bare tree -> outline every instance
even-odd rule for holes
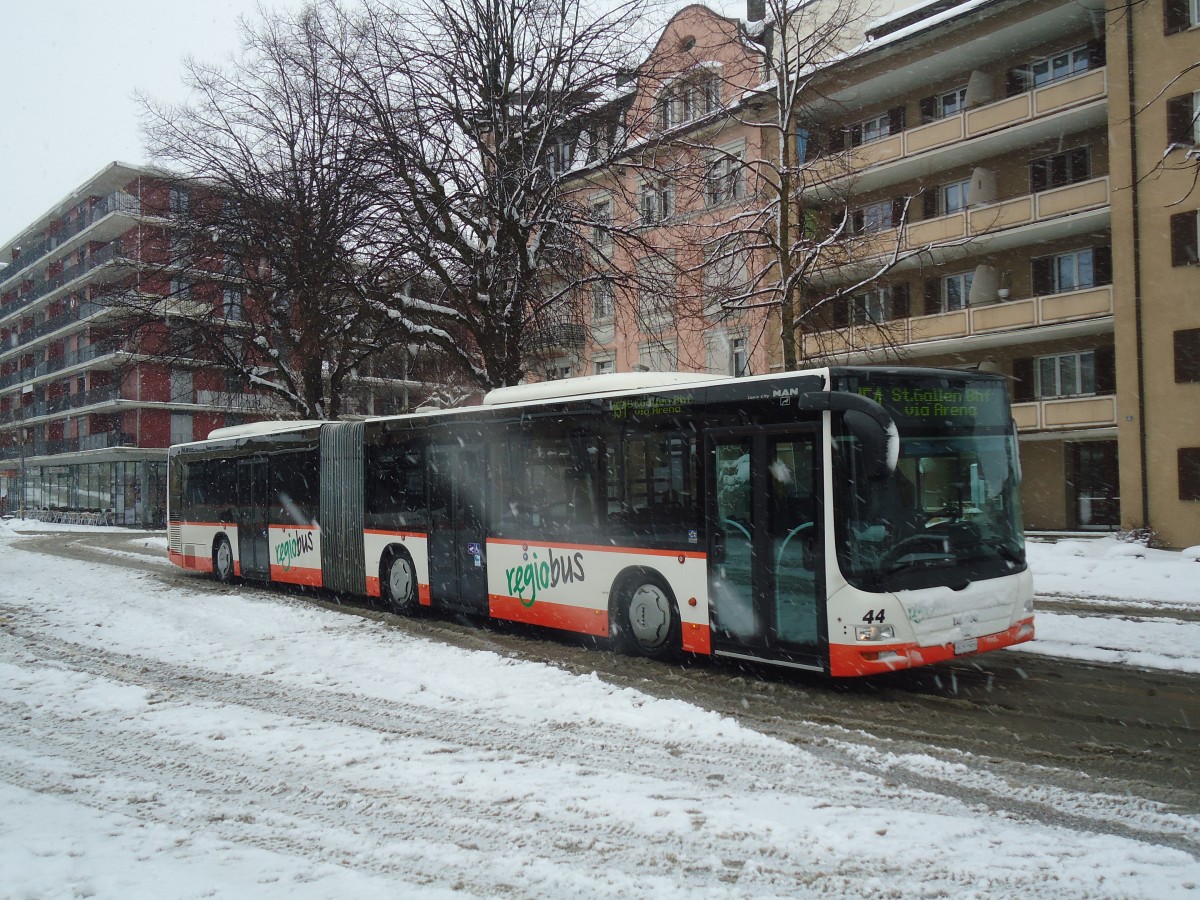
[[[783,369],[795,370],[805,356],[804,337],[844,323],[849,298],[875,284],[899,263],[928,249],[905,246],[902,227],[908,220],[910,197],[855,209],[855,156],[831,140],[827,122],[838,106],[826,95],[831,63],[859,43],[871,8],[861,0],[837,0],[797,4],[792,0],[763,0],[761,21],[748,23],[745,40],[760,51],[761,71],[757,84],[729,113],[730,119],[758,137],[758,153],[732,153],[707,137],[688,139],[705,192],[724,192],[722,214],[706,220],[691,242],[703,249],[692,275],[705,286],[700,295],[710,316],[714,304],[727,313],[761,309],[777,316]],[[879,327],[880,340],[887,343],[887,328]],[[831,271],[839,274],[836,282],[825,280]]]
[[[373,266],[378,237],[373,231],[374,188],[382,173],[368,153],[368,137],[354,106],[359,79],[342,17],[327,7],[312,5],[242,25],[243,52],[224,67],[188,60],[185,75],[194,97],[185,105],[162,105],[143,97],[144,130],[155,158],[178,177],[162,225],[143,258],[157,261],[158,290],[126,292],[118,302],[141,326],[154,332],[160,357],[203,359],[235,372],[241,382],[273,396],[291,413],[306,418],[335,418],[342,413],[353,374],[380,358],[380,350],[409,337],[405,317],[395,314],[407,272]],[[167,329],[154,324],[166,311],[173,314]],[[153,295],[169,294],[175,302],[163,304]]]
[[[353,21],[358,30],[356,107],[372,132],[371,158],[381,166],[377,187],[378,234],[390,234],[390,248],[378,245],[394,266],[420,272],[422,288],[418,310],[427,317],[424,325],[412,323],[413,332],[457,361],[481,389],[516,383],[551,344],[576,341],[570,330],[580,326],[579,307],[593,285],[615,277],[596,252],[597,234],[611,227],[566,185],[580,167],[600,167],[620,155],[625,133],[610,114],[613,95],[642,51],[644,3],[626,2],[597,15],[575,0],[424,0],[398,8],[380,0]]]

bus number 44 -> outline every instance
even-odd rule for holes
[[[868,624],[883,623],[885,620],[885,610],[881,608],[878,611],[870,610],[863,616],[862,621]]]

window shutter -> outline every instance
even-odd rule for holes
[[[1200,383],[1200,328],[1174,331],[1174,370],[1176,383]]]
[[[1047,175],[1048,164],[1046,159],[1031,160],[1030,167],[1030,190],[1032,194],[1046,189],[1048,180]]]
[[[904,106],[899,106],[888,110],[889,128],[889,134],[897,134],[901,132],[905,129],[905,113],[906,111]]]
[[[922,194],[922,200],[923,206],[922,211],[923,219],[928,220],[938,217],[938,189],[934,187],[927,187]]]
[[[1178,484],[1180,500],[1189,501],[1195,501],[1200,500],[1200,447],[1192,447],[1188,448],[1179,448],[1177,452],[1178,466]]]
[[[1034,295],[1040,296],[1054,293],[1053,272],[1053,257],[1043,257],[1032,259],[1032,283]]]
[[[1102,67],[1106,65],[1106,46],[1104,40],[1100,39],[1093,39],[1088,42],[1087,47],[1089,58],[1089,68],[1093,69]]]
[[[929,278],[924,281],[924,314],[928,315],[936,313],[940,310],[941,302],[941,280],[936,278]]]
[[[1171,34],[1187,30],[1190,25],[1190,20],[1189,0],[1164,0],[1164,34]]]
[[[1027,357],[1014,359],[1012,368],[1013,374],[1013,383],[1012,390],[1013,402],[1029,402],[1035,400],[1034,359]]]
[[[896,284],[891,287],[892,305],[892,314],[893,318],[908,318],[910,314],[910,297],[909,284],[907,283]]]
[[[1197,211],[1189,211],[1171,216],[1170,223],[1172,266],[1194,265],[1198,262],[1197,219]]]
[[[1194,95],[1189,93],[1184,95],[1171,98],[1167,100],[1167,133],[1169,142],[1179,144],[1193,144],[1195,140],[1195,124]]]
[[[1095,392],[1100,395],[1115,393],[1115,355],[1113,346],[1102,346],[1095,349],[1094,354]]]
[[[1112,284],[1112,262],[1110,245],[1093,248],[1093,282],[1095,286]]]
[[[1008,70],[1006,74],[1006,97],[1011,97],[1024,92],[1026,90],[1027,70],[1025,66],[1018,66]]]
[[[921,125],[934,121],[936,117],[936,100],[933,96],[921,98],[919,102],[919,112]]]

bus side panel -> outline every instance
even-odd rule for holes
[[[490,539],[487,543],[489,611],[493,617],[604,637],[609,636],[609,592],[618,575],[629,568],[650,569],[660,574],[675,594],[682,625],[682,644],[684,651],[707,654],[712,651],[707,596],[707,560],[705,554],[692,551],[651,550],[549,542]]]
[[[213,544],[218,534],[223,534],[229,541],[234,560],[234,575],[240,575],[240,561],[236,523],[183,522],[179,524],[181,551],[169,550],[170,561],[181,568],[208,573],[213,572]]]
[[[271,524],[269,528],[269,542],[270,576],[272,581],[311,587],[323,587],[321,563],[321,534],[318,526],[279,525]]]
[[[428,552],[428,536],[423,533],[367,529],[364,534],[364,559],[367,593],[370,597],[381,597],[380,574],[381,559],[389,546],[398,545],[407,551],[413,562],[418,584],[418,598],[421,606],[431,606]]]

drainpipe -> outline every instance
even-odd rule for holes
[[[1125,0],[1125,29],[1127,60],[1127,78],[1130,132],[1130,160],[1133,248],[1133,262],[1137,389],[1138,395],[1138,423],[1142,517],[1141,525],[1148,528],[1151,522],[1148,483],[1147,439],[1143,341],[1142,286],[1142,273],[1140,253],[1140,215],[1137,132],[1138,116],[1135,89],[1135,48],[1133,19],[1135,0]]]

